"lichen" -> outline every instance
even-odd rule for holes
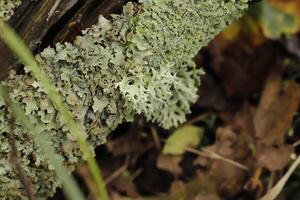
[[[21,4],[21,0],[0,0],[0,19],[1,19],[5,21],[6,21],[14,14],[13,10],[18,6]]]
[[[127,121],[132,121],[136,114],[144,114],[148,120],[157,123],[164,128],[169,128],[183,122],[186,114],[190,112],[190,104],[197,100],[197,89],[200,83],[199,76],[203,71],[195,66],[193,59],[199,49],[205,45],[231,22],[241,16],[243,12],[247,7],[247,1],[231,0],[141,0],[139,4],[127,3],[121,15],[112,15],[110,20],[100,16],[97,24],[83,31],[83,35],[77,38],[74,43],[56,44],[54,48],[49,47],[35,57],[57,88],[78,124],[86,131],[86,138],[92,149],[105,142],[106,136],[121,123]],[[21,105],[33,124],[43,124],[43,133],[48,135],[59,154],[63,155],[65,164],[73,170],[82,158],[78,145],[72,137],[55,108],[39,84],[25,66],[25,74],[21,74],[11,71],[9,77],[2,83],[11,89],[10,97]],[[36,199],[43,199],[52,195],[60,184],[55,177],[53,169],[41,154],[31,138],[17,122],[14,132],[22,166],[33,183]],[[25,199],[25,192],[15,172],[9,164],[9,155],[10,149],[7,136],[9,127],[8,120],[11,114],[0,97],[0,199]]]

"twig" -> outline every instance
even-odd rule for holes
[[[250,169],[246,166],[230,159],[222,157],[222,156],[214,152],[206,150],[200,151],[196,149],[190,147],[186,147],[186,150],[191,153],[194,153],[201,156],[223,161],[233,165],[239,168],[247,171],[248,170]]]
[[[178,126],[181,127],[187,125],[191,125],[197,123],[197,122],[205,120],[205,119],[211,115],[213,114],[211,113],[206,113],[202,114],[191,119],[181,125]]]
[[[294,147],[296,147],[300,145],[300,140],[297,140],[296,142],[291,145]]]
[[[104,181],[107,186],[110,183],[125,172],[128,167],[130,158],[130,156],[126,156],[126,159],[124,164],[118,169],[114,172]]]
[[[150,127],[152,137],[156,148],[159,150],[161,150],[160,138],[159,138],[156,128],[153,126]]]
[[[196,154],[200,156],[206,157],[209,158],[218,160],[222,160],[223,161],[231,164],[237,167],[246,171],[250,170],[249,169],[248,167],[244,165],[230,159],[222,157],[222,156],[214,152],[207,150],[200,151],[194,148],[188,147],[187,147],[184,149],[188,152]],[[165,144],[166,140],[162,139],[160,140],[164,142]]]
[[[141,168],[139,168],[131,174],[131,176],[132,180],[133,180],[140,175],[143,171],[143,169]]]
[[[279,195],[289,178],[296,169],[300,163],[300,156],[297,157],[297,158],[286,173],[277,183],[267,194],[260,199],[261,200],[273,200]]]

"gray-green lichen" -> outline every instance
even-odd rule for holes
[[[185,115],[190,112],[190,104],[197,100],[197,88],[200,82],[201,69],[196,68],[193,59],[199,49],[204,46],[230,23],[239,17],[247,7],[246,1],[228,0],[141,0],[139,4],[127,3],[121,15],[114,15],[108,20],[101,16],[97,24],[84,31],[82,36],[77,38],[74,43],[56,44],[54,48],[47,48],[36,57],[40,64],[47,73],[64,99],[78,123],[87,133],[86,137],[92,149],[105,142],[106,136],[122,122],[131,121],[136,114],[144,114],[149,121],[155,122],[166,128],[177,125],[185,120]],[[10,97],[22,105],[33,124],[42,124],[44,128],[43,133],[50,137],[58,153],[62,154],[65,158],[64,162],[70,169],[74,169],[82,156],[76,143],[73,139],[58,113],[39,84],[25,68],[25,75],[18,75],[12,70],[4,84],[11,88]],[[22,166],[33,183],[37,199],[43,199],[52,195],[60,184],[55,177],[53,169],[39,152],[31,137],[24,131],[20,125],[16,124],[14,135],[17,140],[17,147],[21,158]],[[10,111],[5,107],[4,102],[0,98],[0,199],[24,199],[25,192],[15,172],[9,164],[9,156],[10,148],[8,142],[9,127],[8,122]]]
[[[9,19],[13,14],[14,13],[13,10],[18,6],[21,4],[21,0],[0,0],[0,19],[1,19],[5,21]]]

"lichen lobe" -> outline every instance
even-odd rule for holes
[[[164,128],[169,128],[185,121],[185,115],[190,112],[190,105],[196,101],[202,70],[196,67],[193,58],[201,47],[205,46],[211,39],[226,27],[229,23],[238,18],[247,7],[246,2],[234,0],[225,1],[217,0],[142,0],[140,4],[128,3],[124,8],[122,15],[113,15],[110,20],[100,16],[97,24],[83,31],[83,36],[78,37],[74,43],[56,44],[54,48],[48,47],[36,57],[41,66],[47,73],[64,99],[74,118],[86,133],[86,137],[92,149],[105,142],[105,137],[121,123],[127,121],[132,121],[136,114],[144,114],[148,120],[157,123]],[[78,146],[72,137],[55,108],[39,84],[25,66],[25,74],[19,76],[12,70],[10,76],[3,83],[11,89],[10,95],[12,99],[22,105],[32,123],[41,126],[54,145],[58,153],[64,156],[64,162],[72,171],[82,156]],[[33,183],[37,199],[42,199],[53,194],[60,184],[57,180],[52,167],[40,152],[32,139],[18,123],[13,134],[17,141],[17,147],[20,153],[22,166]],[[10,149],[7,136],[9,129],[8,121],[11,114],[0,97],[0,198],[5,200],[8,196],[17,199],[25,199],[25,192],[16,174],[9,163],[9,155]]]
[[[13,10],[21,4],[21,0],[0,0],[0,19],[5,20],[3,21],[7,21],[14,13]]]

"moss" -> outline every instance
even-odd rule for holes
[[[0,0],[0,19],[3,19],[5,21],[9,19],[13,14],[13,10],[18,6],[21,4],[21,0]]]
[[[203,73],[201,69],[197,69],[192,59],[199,49],[205,45],[231,22],[239,17],[247,7],[246,1],[230,0],[142,0],[140,4],[128,3],[124,8],[122,15],[113,15],[109,21],[100,15],[98,23],[83,31],[83,36],[77,38],[74,43],[57,44],[52,48],[47,48],[35,57],[52,80],[63,97],[77,122],[87,133],[86,137],[92,149],[105,142],[105,137],[121,123],[127,121],[132,121],[136,114],[144,114],[149,121],[156,122],[166,129],[184,122],[186,114],[190,112],[190,104],[197,100],[197,89],[200,83],[199,75]],[[60,116],[37,81],[32,76],[30,71],[25,70],[25,74],[19,76],[12,70],[10,76],[3,83],[11,88],[10,96],[15,101],[20,103],[33,124],[42,124],[44,128],[43,133],[49,136],[58,152],[64,156],[66,165],[73,170],[82,158],[79,148],[62,121]],[[17,123],[14,135],[17,139],[17,147],[20,153],[22,165],[34,184],[34,189],[37,199],[42,199],[53,194],[56,187],[60,185],[54,175],[53,169],[39,152],[29,135],[25,133],[21,126]],[[9,111],[0,99],[0,183],[1,187],[0,198],[5,200],[8,196],[17,199],[24,199],[24,191],[18,177],[10,166],[8,161],[10,149],[7,140]]]

